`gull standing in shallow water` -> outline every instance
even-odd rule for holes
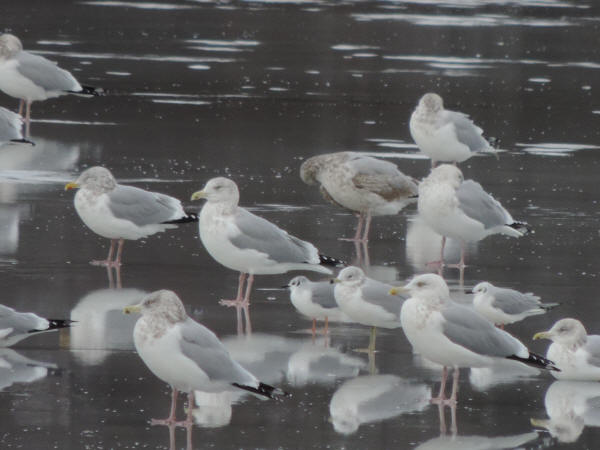
[[[542,303],[539,296],[537,296],[532,293],[522,293],[516,290],[505,288],[497,287],[488,282],[481,282],[474,287],[472,291],[475,295],[473,299],[473,303],[475,310],[485,317],[491,322],[503,329],[504,325],[514,323],[522,320],[530,316],[544,314],[552,308],[559,305],[559,303]]]
[[[442,97],[434,93],[427,93],[420,100],[417,107],[411,116],[409,126],[411,135],[421,151],[432,159],[432,168],[439,162],[462,162],[479,152],[494,152],[494,150],[482,136],[483,130],[475,125],[466,114],[447,110],[444,109]]]
[[[175,424],[177,396],[179,391],[188,393],[188,410],[185,425],[191,426],[194,403],[194,391],[217,392],[241,389],[263,397],[272,398],[277,395],[284,395],[283,391],[260,382],[257,378],[232,359],[225,347],[212,331],[187,316],[183,303],[173,291],[161,290],[147,295],[139,304],[126,307],[122,310],[126,313],[140,312],[142,316],[136,323],[133,336],[136,349],[143,361],[156,376],[170,385],[172,389],[172,400],[169,418],[162,420],[152,420],[153,425],[161,424],[170,425]]]
[[[65,190],[79,189],[74,199],[75,209],[82,220],[94,233],[111,240],[110,249],[106,260],[98,261],[92,261],[91,264],[109,267],[120,267],[124,240],[137,240],[168,229],[177,228],[177,224],[198,221],[197,214],[185,212],[180,201],[167,195],[148,191],[135,187],[118,184],[111,172],[103,167],[97,166],[85,170],[75,181],[65,184]],[[117,242],[118,246],[116,258],[112,260]]]
[[[1,145],[7,142],[28,143],[32,143],[29,141],[24,139],[22,133],[22,118],[21,116],[6,109],[7,108],[0,107],[0,145]]]
[[[305,270],[331,274],[331,270],[323,265],[335,266],[342,263],[330,257],[320,255],[316,247],[289,234],[272,223],[238,206],[239,198],[239,190],[235,182],[227,178],[217,177],[208,181],[203,189],[194,193],[191,200],[207,199],[199,215],[199,233],[201,241],[208,252],[215,260],[226,267],[240,272],[237,294],[235,300],[221,300],[221,305],[237,307],[238,331],[241,332],[241,307],[244,311],[246,320],[246,330],[250,333],[249,301],[254,275],[279,274],[294,270]],[[247,278],[245,294],[243,290]]]
[[[395,215],[409,204],[415,202],[417,193],[417,184],[415,180],[403,174],[393,163],[353,152],[338,152],[311,157],[302,164],[300,170],[300,176],[305,183],[311,185],[318,184],[323,197],[335,205],[350,210],[358,215],[358,223],[355,236],[348,240],[365,243],[368,241],[369,230],[372,216]]]
[[[30,136],[30,110],[32,101],[40,101],[67,94],[78,94],[92,96],[102,95],[100,91],[92,87],[80,85],[71,73],[58,67],[57,64],[41,56],[24,51],[21,41],[15,36],[11,34],[1,34],[0,39],[0,90],[13,97],[20,99],[19,114],[23,113],[23,105],[26,104],[26,137]]]
[[[459,367],[492,367],[497,361],[512,360],[524,363],[538,368],[557,370],[553,362],[531,352],[518,340],[506,332],[497,328],[481,315],[469,308],[451,301],[447,284],[440,276],[433,274],[425,274],[414,277],[405,287],[391,289],[391,293],[409,292],[411,297],[403,303],[400,320],[403,330],[414,350],[425,358],[443,366],[440,390],[438,397],[431,399],[434,403],[454,405],[457,400]],[[452,393],[449,399],[444,398],[448,367],[454,367]]]
[[[550,330],[536,333],[532,339],[549,339],[553,341],[547,352],[547,357],[553,359],[561,372],[553,373],[556,379],[571,380],[600,381],[600,335],[587,335],[586,329],[580,321],[570,318],[565,318],[556,322]]]
[[[26,338],[37,334],[71,326],[72,321],[67,319],[49,319],[43,318],[32,313],[24,313],[16,311],[12,308],[0,304],[0,347],[9,347]]]
[[[529,231],[528,224],[515,221],[506,209],[488,193],[484,191],[480,184],[472,180],[464,180],[462,173],[458,168],[452,165],[444,164],[435,168],[419,185],[418,209],[420,216],[434,231],[443,236],[441,252],[439,264],[440,272],[443,265],[443,257],[446,238],[451,238],[461,242],[461,259],[457,266],[461,271],[461,281],[463,277],[465,249],[466,242],[475,242],[493,234],[503,234],[514,237],[521,237]]]

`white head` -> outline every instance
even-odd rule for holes
[[[488,293],[493,286],[491,283],[487,282],[479,282],[472,290],[473,294],[483,294],[481,295]]]
[[[7,59],[11,58],[18,53],[23,49],[21,41],[15,36],[11,34],[2,34],[0,37],[0,59]]]
[[[456,166],[449,164],[441,164],[432,170],[426,179],[438,182],[447,183],[451,185],[455,190],[461,185],[464,180],[463,174]]]
[[[113,190],[117,185],[115,178],[109,170],[100,166],[96,166],[88,169],[81,173],[75,182],[68,183],[65,187],[65,190],[80,188],[86,189],[98,193],[104,193]]]
[[[346,286],[359,286],[363,284],[366,278],[363,270],[355,266],[345,267],[342,271],[340,271],[336,279],[336,281]]]
[[[144,316],[156,320],[165,321],[172,324],[186,320],[187,316],[184,306],[180,299],[173,291],[167,290],[159,290],[149,294],[138,304],[124,308],[124,313],[139,312]]]
[[[436,274],[422,274],[414,277],[409,283],[404,286],[403,290],[406,290],[410,293],[411,297],[416,297],[428,303],[437,304],[444,303],[450,296],[449,289],[446,283],[442,277]]]
[[[310,282],[310,281],[307,277],[303,276],[298,276],[294,278],[288,283],[288,287],[291,289],[306,287]]]
[[[227,205],[237,206],[239,199],[239,191],[235,182],[225,177],[219,177],[209,180],[201,191],[197,191],[192,195],[191,200],[205,199],[210,203],[223,203]]]
[[[419,102],[418,107],[424,109],[428,113],[436,113],[443,110],[443,101],[441,97],[437,94],[433,93],[427,93],[421,97]]]
[[[533,339],[549,339],[556,343],[572,349],[576,349],[583,345],[587,342],[587,333],[585,328],[581,322],[572,318],[566,318],[558,321],[553,325],[551,329],[545,332],[539,332],[534,335]]]

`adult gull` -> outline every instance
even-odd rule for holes
[[[27,313],[19,312],[12,308],[4,305],[0,305],[0,347],[9,347],[28,337],[41,333],[52,331],[71,326],[72,321],[67,319],[47,319],[39,316],[33,313]]]
[[[518,340],[506,332],[499,329],[478,313],[472,309],[454,302],[450,298],[449,289],[443,278],[435,274],[416,275],[405,287],[391,289],[391,293],[408,292],[412,296],[403,303],[400,320],[404,333],[416,352],[431,361],[443,366],[441,383],[439,395],[431,400],[435,403],[454,405],[457,400],[459,367],[490,367],[499,361],[512,360],[536,367],[552,370],[558,370],[551,361],[531,352]],[[454,367],[452,394],[448,400],[445,396],[445,389],[448,367]]]
[[[106,260],[94,260],[91,264],[109,267],[117,267],[121,265],[124,240],[136,240],[176,227],[181,223],[198,221],[197,214],[185,212],[178,199],[164,194],[148,191],[135,187],[118,184],[111,172],[104,167],[96,166],[83,171],[76,181],[65,184],[65,190],[79,189],[74,198],[74,206],[82,221],[95,233],[112,241]],[[113,259],[115,248],[118,242],[117,256]]]
[[[256,377],[231,358],[226,348],[212,331],[189,317],[186,313],[183,303],[173,291],[161,290],[151,293],[138,304],[125,307],[123,312],[128,313],[140,312],[141,316],[136,323],[133,334],[135,347],[139,355],[151,371],[160,379],[168,383],[172,389],[172,398],[170,414],[165,420],[153,420],[152,424],[163,424],[170,425],[175,423],[178,391],[189,393],[186,425],[191,425],[194,403],[194,390],[213,393],[241,389],[266,398],[284,394],[281,390],[260,382]]]
[[[301,165],[300,176],[305,183],[311,185],[319,185],[320,191],[323,197],[334,205],[344,208],[353,212],[358,216],[358,223],[355,236],[350,240],[363,243],[368,241],[369,230],[372,216],[395,215],[409,204],[416,201],[417,189],[417,184],[415,180],[401,172],[396,165],[390,162],[353,152],[339,152],[315,156],[308,159]]]
[[[427,93],[420,100],[410,119],[409,126],[411,135],[421,151],[432,159],[432,168],[439,162],[463,162],[475,154],[482,152],[493,152],[494,150],[482,136],[483,130],[477,126],[470,120],[468,115],[462,113],[444,109],[443,100],[437,93]]]
[[[25,121],[26,127],[26,137],[29,137],[31,102],[40,101],[67,94],[78,94],[88,96],[96,96],[101,95],[101,91],[89,86],[83,86],[67,71],[58,67],[57,64],[43,57],[24,50],[21,41],[16,36],[7,33],[0,35],[0,89],[8,95],[20,99],[19,114],[23,113],[23,106],[26,105]]]

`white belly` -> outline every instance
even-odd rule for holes
[[[357,291],[339,284],[335,288],[335,298],[340,308],[352,321],[368,326],[373,326],[383,328],[396,328],[400,327],[398,316],[387,311],[383,308],[372,303],[362,300]],[[398,306],[398,311],[400,311],[400,302]]]
[[[461,143],[458,140],[455,132],[451,125],[436,129],[432,125],[420,123],[411,118],[410,124],[410,131],[413,139],[421,151],[433,160],[437,162],[463,162],[473,155],[468,146]]]
[[[35,84],[30,80],[19,73],[16,69],[17,62],[13,60],[0,62],[0,89],[8,95],[17,98],[32,101],[46,100],[49,96],[45,89]],[[60,95],[60,93],[56,93],[54,96]]]

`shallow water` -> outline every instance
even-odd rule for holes
[[[213,176],[226,174],[240,183],[242,204],[301,238],[312,241],[322,252],[351,262],[356,257],[353,245],[336,239],[353,233],[356,218],[323,202],[317,190],[302,184],[297,171],[304,158],[329,151],[352,150],[384,157],[417,179],[426,175],[430,163],[417,153],[406,124],[419,97],[428,90],[442,94],[447,107],[469,113],[503,151],[498,157],[475,157],[460,166],[466,177],[478,180],[509,209],[515,218],[531,223],[536,233],[518,240],[492,236],[470,250],[464,288],[485,280],[563,303],[548,315],[534,317],[508,329],[536,351],[545,352],[546,342],[531,342],[532,333],[548,328],[558,317],[581,317],[590,332],[600,333],[600,312],[596,306],[598,268],[598,176],[600,57],[597,47],[600,9],[593,1],[319,1],[148,2],[32,0],[3,4],[3,28],[21,37],[25,47],[56,61],[86,84],[102,86],[110,95],[97,98],[66,97],[33,104],[32,138],[37,145],[0,147],[0,275],[3,286],[2,303],[50,317],[71,317],[79,322],[70,331],[33,337],[0,354],[0,441],[2,448],[170,448],[185,448],[191,438],[193,448],[595,448],[599,438],[596,386],[557,386],[549,375],[462,370],[454,437],[449,408],[445,413],[447,433],[442,435],[438,408],[422,400],[438,387],[439,369],[416,359],[401,331],[380,331],[375,376],[369,375],[367,356],[352,350],[365,346],[369,331],[354,325],[332,326],[330,342],[310,341],[309,322],[295,313],[282,286],[295,274],[257,277],[252,303],[253,336],[236,337],[235,313],[217,304],[235,292],[237,274],[214,263],[201,246],[194,224],[125,245],[120,289],[109,289],[118,281],[87,262],[105,255],[108,243],[85,228],[73,209],[72,194],[62,188],[87,166],[104,164],[123,182],[175,195],[194,209],[189,196]],[[266,382],[280,386],[293,396],[280,402],[264,402],[254,398],[202,398],[192,431],[150,426],[148,420],[168,414],[169,388],[149,372],[132,348],[133,318],[121,315],[120,308],[161,287],[177,291],[191,315],[222,336],[234,356]],[[414,206],[397,217],[375,218],[369,251],[371,276],[385,281],[404,280],[422,270],[429,257],[431,239],[413,222]],[[548,419],[545,403],[563,402],[564,417],[553,417],[551,431],[536,432],[529,419]],[[465,299],[454,270],[444,273],[458,299]],[[17,101],[0,93],[0,105],[15,109]]]

